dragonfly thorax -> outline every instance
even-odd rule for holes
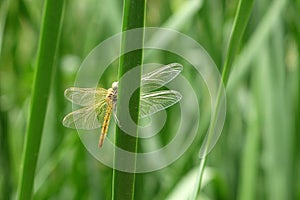
[[[113,104],[116,103],[117,99],[117,92],[118,86],[118,82],[113,82],[112,87],[108,89],[106,99],[107,97],[107,100],[111,101]]]

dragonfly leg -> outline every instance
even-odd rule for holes
[[[114,116],[115,123],[120,127],[121,127],[120,123],[117,117],[116,112],[113,112]]]
[[[113,107],[113,113],[115,122],[120,128],[121,126],[116,114],[116,104],[114,104]]]

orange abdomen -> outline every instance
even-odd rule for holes
[[[106,111],[103,122],[101,130],[101,134],[99,140],[98,147],[101,148],[104,140],[106,136],[108,130],[109,124],[110,119],[112,110],[112,106],[111,102],[107,101],[107,106]]]

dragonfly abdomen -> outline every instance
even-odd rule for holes
[[[109,124],[110,119],[112,110],[112,91],[109,90],[106,98],[107,105],[105,114],[101,130],[101,135],[100,135],[98,147],[101,148],[105,138],[108,130]]]

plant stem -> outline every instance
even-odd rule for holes
[[[40,37],[37,58],[36,68],[34,79],[33,90],[28,124],[27,126],[23,157],[18,192],[18,199],[22,199],[27,200],[32,198],[33,185],[36,167],[39,151],[47,105],[54,68],[54,64],[56,52],[59,41],[60,30],[63,13],[64,1],[56,1],[46,0],[45,3]]]
[[[122,42],[121,46],[123,54],[126,50],[133,42],[142,48],[125,54],[120,57],[119,74],[118,94],[117,115],[121,125],[127,110],[128,104],[127,97],[131,89],[130,85],[140,85],[141,77],[141,68],[143,57],[143,33],[141,30],[140,35],[135,35],[135,38],[125,33],[122,36]],[[124,0],[123,21],[123,25],[122,30],[124,31],[136,28],[144,27],[145,22],[145,12],[146,0]],[[134,199],[135,181],[135,173],[130,173],[118,171],[115,167],[113,173],[112,199],[121,199],[123,200]],[[133,129],[131,135],[134,135],[135,137],[129,135],[117,126],[116,131],[116,145],[126,151],[137,153],[138,139],[138,132],[137,127]],[[140,92],[139,89],[130,97],[129,107],[129,111],[135,124],[138,124]],[[114,164],[116,166],[121,163],[128,166],[135,170],[136,158],[128,160],[118,153],[118,151],[115,151]],[[124,80],[121,79],[124,74],[139,65],[136,76],[135,76],[130,79]]]
[[[229,74],[232,67],[233,62],[240,47],[241,41],[249,19],[252,9],[254,2],[254,0],[240,0],[239,3],[237,10],[230,39],[229,44],[228,50],[224,66],[223,65],[222,79],[225,86],[226,87],[227,85]]]
[[[234,22],[230,39],[229,44],[228,50],[225,62],[223,68],[222,77],[222,81],[225,87],[226,87],[228,80],[229,75],[233,62],[240,47],[241,41],[253,7],[254,0],[240,0],[238,6],[237,11]],[[206,141],[204,145],[206,145],[206,150],[210,146],[210,141],[213,136],[215,123],[216,123],[216,118],[219,112],[219,106],[221,97],[222,87],[222,82],[220,84],[216,101],[215,106],[213,110],[210,126]],[[194,191],[191,199],[196,199],[200,190],[201,186],[201,182],[205,166],[206,160],[206,151],[204,149],[204,154],[201,159],[200,164],[197,181],[195,185]]]

